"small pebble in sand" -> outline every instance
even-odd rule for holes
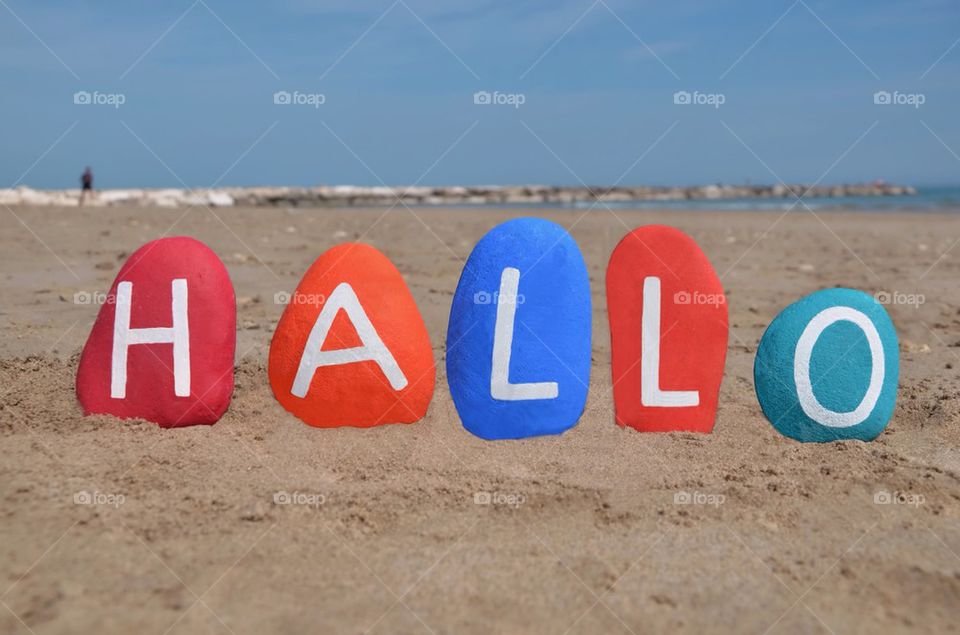
[[[925,343],[922,344],[908,340],[903,340],[901,346],[901,347],[904,352],[915,353],[928,353],[932,350],[929,345]]]

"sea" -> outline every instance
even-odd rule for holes
[[[960,186],[929,186],[916,188],[916,194],[893,196],[803,197],[803,203],[812,210],[826,209],[900,212],[937,212],[954,211],[960,214]],[[805,209],[795,198],[729,198],[725,199],[673,200],[643,200],[607,202],[606,206],[612,209],[658,209],[734,211],[755,210],[786,210],[796,205],[797,209]],[[560,206],[581,209],[601,206],[589,201],[580,201]],[[510,207],[556,208],[558,203],[535,203]]]

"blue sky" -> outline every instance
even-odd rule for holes
[[[442,2],[437,0],[319,1],[166,0],[153,2],[1,0],[0,5],[0,70],[6,90],[0,105],[4,151],[0,155],[0,186],[75,187],[84,164],[94,166],[98,188],[278,184],[468,184],[507,183],[684,185],[717,182],[845,182],[881,179],[918,184],[960,184],[960,6],[953,0],[896,2],[756,1],[629,2],[619,0]],[[504,104],[474,104],[476,91],[498,92]],[[874,104],[876,91],[886,91],[901,101],[924,103]],[[677,90],[715,104],[675,104]],[[75,104],[73,94],[84,91],[96,100],[124,103]],[[312,103],[275,104],[278,90]]]

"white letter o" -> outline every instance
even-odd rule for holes
[[[885,357],[881,340],[875,325],[864,313],[849,307],[838,306],[823,310],[812,318],[803,331],[796,345],[794,361],[794,377],[800,404],[806,415],[823,426],[834,428],[846,428],[862,423],[870,414],[878,401],[883,384],[885,372]],[[813,349],[822,332],[834,323],[845,320],[851,322],[860,328],[866,337],[870,347],[871,357],[871,372],[869,385],[857,408],[848,412],[837,412],[824,407],[815,396],[810,379],[810,365]]]

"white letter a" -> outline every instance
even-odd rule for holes
[[[291,391],[294,396],[304,398],[309,390],[314,373],[318,367],[368,361],[376,362],[394,390],[400,390],[408,385],[407,379],[394,358],[383,342],[367,316],[350,284],[344,282],[338,285],[325,303],[309,335]],[[341,309],[345,311],[362,343],[362,346],[328,351],[321,350],[336,316]]]

